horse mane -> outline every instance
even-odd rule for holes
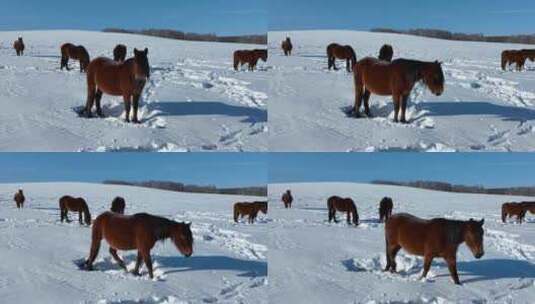
[[[444,230],[445,228],[448,243],[455,244],[459,244],[463,242],[464,238],[464,226],[465,222],[456,220],[442,219],[444,223],[443,224]]]
[[[423,66],[431,63],[432,62],[418,61],[420,60],[402,59],[397,59],[391,62],[394,63],[399,63],[407,66],[409,70],[409,73],[413,76],[416,81],[420,81],[423,79],[423,75],[421,72],[421,70]]]
[[[163,241],[171,237],[171,229],[169,229],[179,223],[172,220],[162,217],[158,216],[150,215],[146,213],[139,213],[134,216],[141,217],[146,217],[152,229],[154,238],[158,241]]]

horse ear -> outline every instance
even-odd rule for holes
[[[482,227],[484,223],[484,218],[481,218],[483,219],[479,222]]]

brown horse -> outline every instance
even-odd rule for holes
[[[353,111],[356,118],[360,117],[360,106],[364,99],[365,114],[370,118],[369,101],[371,93],[384,96],[393,96],[394,108],[395,112],[394,121],[398,123],[398,115],[401,107],[401,122],[406,124],[406,109],[409,96],[416,82],[421,81],[437,96],[441,95],[444,90],[444,76],[440,62],[427,62],[403,59],[399,59],[389,62],[370,57],[367,57],[357,62],[354,68],[355,102]]]
[[[392,46],[388,44],[384,44],[380,49],[378,59],[383,60],[390,62],[392,60],[393,56],[393,51],[394,53]]]
[[[281,198],[284,204],[285,208],[291,208],[291,206],[293,201],[293,197],[290,190],[286,190],[286,191],[282,196],[282,198]]]
[[[522,223],[527,211],[527,210],[522,203],[509,202],[507,203],[502,204],[501,213],[502,222],[505,223],[507,218],[509,217],[516,216],[516,219],[518,223]]]
[[[113,51],[114,60],[120,62],[124,62],[126,58],[127,52],[127,48],[126,46],[122,44],[117,44]]]
[[[132,123],[138,123],[138,110],[140,97],[147,80],[150,76],[150,69],[147,55],[149,50],[139,51],[134,48],[134,58],[131,58],[122,63],[107,58],[101,57],[94,59],[89,65],[87,72],[88,95],[86,105],[80,114],[85,114],[88,118],[92,116],[92,109],[94,102],[96,105],[96,112],[98,116],[103,117],[100,101],[103,93],[115,96],[123,96],[126,116],[126,122],[130,122],[130,114],[131,102],[133,105],[133,114]]]
[[[149,276],[152,280],[153,276],[152,260],[150,255],[150,251],[154,246],[157,241],[164,240],[170,238],[176,247],[184,256],[188,257],[192,255],[193,251],[193,238],[189,223],[181,223],[161,217],[156,216],[144,213],[139,213],[129,216],[107,211],[99,215],[95,220],[92,229],[92,236],[91,247],[89,256],[84,265],[87,270],[93,270],[93,263],[97,256],[99,251],[101,240],[105,239],[110,246],[109,251],[111,255],[123,270],[127,270],[125,263],[117,254],[117,250],[138,250],[137,259],[133,273],[139,276],[139,269],[143,260],[148,270]]]
[[[328,59],[328,69],[334,68],[334,70],[338,70],[335,64],[336,59],[346,60],[346,68],[347,72],[351,72],[352,68],[356,62],[356,55],[352,47],[348,45],[343,46],[336,43],[332,43],[328,45],[326,50]]]
[[[351,225],[351,218],[352,216],[353,223],[356,227],[359,223],[359,216],[354,201],[350,198],[342,198],[338,196],[330,196],[327,201],[329,222],[333,220],[337,223],[338,221],[336,218],[336,211],[345,212],[347,213],[347,223]]]
[[[77,46],[73,44],[69,43],[64,43],[66,44],[61,45],[61,63],[60,70],[63,70],[64,66],[68,70],[70,70],[68,63],[69,59],[78,60],[80,63],[80,72],[86,71],[90,61],[90,57],[87,51],[84,46],[79,45]]]
[[[257,216],[260,211],[265,214],[267,214],[268,205],[267,207],[267,201],[257,201],[253,202],[239,202],[234,204],[233,209],[234,221],[238,223],[238,219],[248,215],[248,222],[252,224],[255,220]]]
[[[285,56],[291,56],[291,51],[292,53],[293,46],[291,42],[290,37],[286,37],[286,40],[283,41],[281,45],[281,47],[283,51]]]
[[[70,211],[79,212],[79,222],[81,226],[83,224],[82,219],[82,213],[84,216],[84,220],[87,225],[91,225],[91,215],[89,211],[88,205],[84,199],[80,197],[76,198],[67,195],[60,198],[59,202],[60,214],[60,218],[62,223],[65,219],[69,223],[68,212]]]
[[[411,254],[424,257],[424,266],[422,278],[425,278],[430,268],[433,258],[438,257],[444,258],[448,265],[450,274],[455,284],[460,284],[457,271],[456,260],[457,251],[460,244],[465,243],[472,252],[475,258],[479,259],[484,255],[483,238],[484,231],[483,230],[484,218],[480,221],[476,221],[472,219],[468,221],[460,221],[441,218],[436,218],[429,220],[425,220],[406,213],[392,215],[386,222],[385,228],[386,250],[387,263],[385,271],[396,272],[396,264],[395,259],[398,251],[402,248]]]
[[[124,198],[120,197],[115,197],[112,202],[110,211],[122,214],[124,214],[125,205],[126,205]]]
[[[255,49],[253,50],[239,50],[235,51],[233,55],[234,61],[234,69],[237,71],[243,64],[248,63],[248,70],[252,71],[255,69],[259,59],[265,62],[267,61],[268,54],[267,50],[261,49]]]
[[[514,63],[516,64],[516,70],[518,71],[522,71],[522,70],[528,57],[532,62],[534,57],[533,56],[531,52],[525,52],[525,50],[506,50],[502,52],[501,57],[501,64],[502,70],[506,70],[509,66],[510,65]]]
[[[393,202],[391,198],[389,197],[384,197],[380,202],[379,212],[380,222],[386,222],[391,215],[392,213],[393,206]]]
[[[13,47],[15,49],[17,56],[23,56],[25,48],[25,43],[24,45],[23,39],[24,38],[20,37],[14,42]]]
[[[530,212],[531,214],[535,214],[535,202],[531,202],[523,201],[525,202],[521,202],[521,203],[525,210]]]
[[[23,208],[24,206],[25,199],[22,188],[21,190],[20,188],[17,193],[14,196],[14,200],[16,203],[17,208]]]

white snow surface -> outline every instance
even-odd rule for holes
[[[449,193],[402,187],[348,183],[298,183],[294,184],[271,184],[269,192],[271,224],[268,244],[269,250],[269,297],[272,303],[504,303],[535,303],[535,215],[528,213],[526,223],[520,225],[510,222],[503,224],[500,218],[500,207],[503,202],[530,199],[522,197]],[[440,258],[435,258],[426,280],[420,280],[423,262],[422,258],[408,254],[402,249],[397,255],[398,273],[394,274],[382,272],[386,264],[385,251],[384,226],[378,220],[378,206],[380,199],[385,196],[393,197],[394,213],[407,212],[423,218],[443,217],[463,220],[485,218],[484,255],[481,259],[475,259],[466,245],[460,245],[457,257],[461,287],[452,283],[446,263]],[[333,195],[352,197],[356,203],[361,222],[358,227],[346,225],[345,214],[337,213],[340,223],[328,223],[326,200]],[[294,197],[293,209],[285,209],[279,197],[287,189],[291,189]]]
[[[234,50],[266,47],[259,45],[181,41],[137,35],[81,31],[60,30],[46,31],[0,32],[0,104],[3,110],[0,114],[0,151],[150,151],[171,152],[194,151],[267,151],[267,65],[260,63],[258,72],[234,71],[232,65],[232,57]],[[144,89],[139,113],[140,125],[124,123],[123,98],[104,95],[102,100],[104,119],[90,119],[80,118],[76,111],[85,104],[87,95],[86,74],[79,73],[79,63],[70,59],[71,71],[60,71],[60,47],[65,41],[85,46],[92,59],[101,56],[112,57],[112,51],[116,44],[122,43],[128,46],[128,58],[133,56],[133,48],[148,48],[151,77]],[[11,45],[19,35],[23,36],[26,45],[25,56],[17,57]]]
[[[269,218],[261,214],[257,223],[250,225],[243,222],[236,225],[232,219],[232,204],[237,201],[262,199],[254,197],[180,193],[135,187],[80,183],[30,183],[26,184],[0,184],[0,260],[0,298],[2,303],[267,303],[267,248],[265,244],[266,228]],[[61,223],[59,219],[58,199],[65,194],[85,197],[93,217],[109,209],[111,201],[115,196],[123,196],[127,203],[125,213],[147,212],[179,221],[191,222],[194,240],[194,252],[190,258],[183,257],[170,240],[158,242],[151,252],[155,269],[155,278],[151,281],[143,265],[141,278],[121,270],[108,253],[108,244],[103,240],[94,271],[79,270],[77,264],[88,256],[92,229],[78,224],[78,214],[70,213],[71,223]],[[12,198],[19,186],[24,189],[26,201],[24,209],[17,210]],[[119,251],[129,269],[134,268],[136,251]]]
[[[299,31],[269,32],[269,46],[271,71],[269,97],[270,147],[272,151],[468,151],[533,151],[535,147],[535,63],[527,61],[525,72],[502,71],[500,65],[501,52],[506,49],[533,48],[527,45],[440,40],[407,35],[337,30],[315,30],[311,31]],[[333,42],[350,45],[355,49],[358,60],[368,56],[377,56],[381,45],[388,43],[394,47],[394,57],[429,61],[442,60],[445,79],[445,92],[439,97],[434,95],[422,84],[418,84],[411,94],[407,110],[408,124],[393,123],[393,105],[391,97],[371,95],[370,106],[373,117],[357,119],[347,116],[345,111],[354,105],[353,74],[345,72],[345,62],[337,60],[338,71],[327,71],[326,46]],[[280,43],[287,35],[291,37],[294,48],[292,57],[285,57],[280,48]]]

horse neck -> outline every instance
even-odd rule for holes
[[[156,240],[163,240],[167,239],[171,237],[171,229],[175,223],[176,222],[163,218],[157,218],[153,220],[152,221],[151,225],[152,223],[154,234],[154,236]]]
[[[466,225],[464,222],[456,221],[448,221],[448,222],[445,226],[447,230],[447,236],[448,242],[458,245],[464,242],[465,240],[466,229]]]

